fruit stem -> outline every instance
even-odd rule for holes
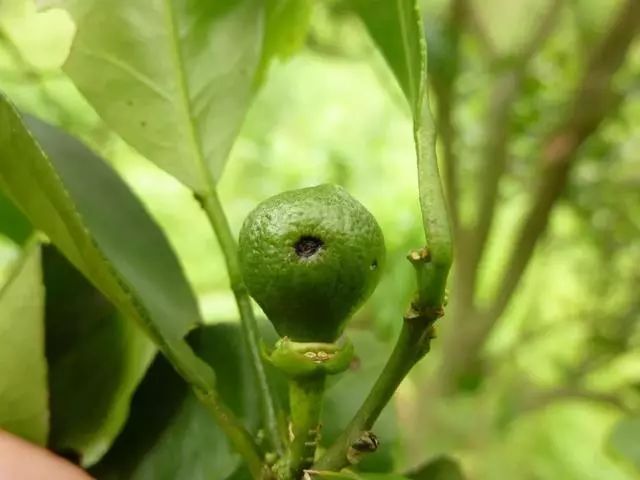
[[[210,191],[204,195],[196,194],[196,198],[202,207],[207,216],[219,242],[225,261],[231,288],[234,294],[240,315],[241,323],[241,328],[257,381],[260,402],[266,430],[270,441],[279,456],[284,454],[284,447],[277,419],[272,392],[269,386],[258,344],[259,338],[258,328],[248,292],[244,284],[240,270],[237,245],[215,187],[211,187]]]
[[[291,440],[287,464],[287,478],[298,480],[305,469],[309,468],[313,464],[315,453],[320,437],[320,427],[319,423],[325,386],[326,374],[320,374],[310,377],[294,378],[289,381],[289,391],[291,418],[290,431]]]

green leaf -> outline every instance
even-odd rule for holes
[[[114,0],[109,2],[94,0],[78,2],[66,0],[60,2],[72,13],[77,27],[77,32],[64,70],[109,126],[138,151],[193,190],[204,193],[212,187],[210,178],[219,179],[229,152],[242,123],[252,97],[256,73],[261,60],[265,13],[263,2],[256,0],[228,0],[211,2],[194,0]]]
[[[616,456],[625,460],[632,465],[640,472],[640,416],[624,418],[617,423],[612,432],[608,441],[609,450]]]
[[[318,471],[307,471],[309,477],[313,480],[357,480],[361,478],[354,473],[345,471],[344,472]]]
[[[259,75],[262,77],[266,72],[271,60],[276,57],[285,58],[290,56],[303,46],[310,23],[312,8],[312,0],[266,0],[266,18],[264,42]]]
[[[414,480],[463,480],[465,478],[461,469],[457,462],[452,458],[445,456],[441,456],[430,461],[425,465],[408,475],[409,479]]]
[[[20,245],[24,244],[31,234],[33,229],[26,218],[22,214],[12,203],[9,199],[0,192],[0,233],[6,236],[17,244]]]
[[[203,480],[213,478],[222,480],[232,475],[240,464],[240,459],[208,412],[189,391],[176,373],[163,357],[158,357],[136,393],[132,402],[130,419],[111,450],[91,473],[101,480]],[[239,416],[243,417],[249,427],[255,429],[258,418],[258,406],[253,388],[251,369],[239,328],[237,324],[217,324],[201,328],[190,336],[190,342],[199,355],[212,365],[219,381],[219,391],[224,400]]]
[[[28,123],[38,139],[40,147],[25,128],[17,111],[4,97],[0,97],[0,188],[23,212],[33,225],[44,232],[59,249],[120,311],[126,318],[134,319],[193,384],[208,390],[214,382],[211,370],[195,356],[183,339],[184,334],[200,320],[197,303],[183,272],[164,235],[120,178],[98,157],[76,140],[34,119]]]
[[[419,196],[425,234],[431,259],[428,268],[421,268],[418,274],[418,303],[423,305],[440,306],[443,301],[447,277],[452,260],[452,242],[444,196],[439,174],[436,152],[436,135],[434,121],[430,111],[426,78],[427,72],[427,52],[421,17],[416,0],[351,0],[356,11],[364,22],[371,36],[393,72],[403,91],[412,111],[414,140],[416,148],[418,172]]]
[[[44,347],[44,294],[40,264],[40,246],[35,242],[31,242],[25,249],[8,280],[0,290],[0,428],[38,444],[44,445],[47,439],[49,423],[47,380],[47,371]]]
[[[51,420],[50,448],[67,456],[72,456],[85,466],[95,463],[107,450],[127,420],[130,401],[136,387],[141,380],[155,352],[154,346],[137,328],[135,324],[122,317],[111,303],[103,296],[51,245],[43,249],[43,272],[46,289],[46,349],[49,366],[49,377]]]
[[[419,118],[425,89],[426,75],[426,49],[418,7],[415,0],[351,0],[352,7],[363,21],[370,35],[376,44],[395,76],[409,104],[415,118]]]
[[[341,472],[317,471],[308,471],[309,475],[312,480],[409,480],[408,478],[397,474],[389,474],[381,473],[383,474],[369,473],[356,473],[346,470]]]
[[[349,330],[346,335],[353,341],[357,357],[357,361],[353,363],[353,367],[342,374],[330,377],[326,393],[322,417],[322,445],[331,445],[351,419],[364,400],[381,371],[390,352],[389,346],[378,341],[370,331]],[[399,435],[396,418],[393,406],[391,403],[383,412],[377,421],[373,430],[380,442],[377,452],[365,454],[358,466],[360,470],[382,472],[393,470],[394,452],[398,448]]]

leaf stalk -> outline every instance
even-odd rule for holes
[[[248,292],[242,278],[239,262],[237,245],[215,187],[210,187],[209,192],[203,195],[196,194],[196,198],[206,214],[215,233],[222,251],[226,265],[231,287],[239,310],[241,322],[241,328],[257,381],[260,402],[266,430],[273,446],[277,453],[281,455],[285,452],[275,411],[275,405],[269,385],[260,352],[258,328]]]

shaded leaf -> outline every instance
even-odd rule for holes
[[[457,462],[452,458],[445,456],[441,456],[430,461],[426,464],[406,476],[412,480],[463,480],[465,478],[461,469]]]
[[[31,234],[33,229],[26,218],[22,214],[12,203],[7,197],[0,192],[0,233],[6,236],[12,240],[17,244],[21,245],[24,244]]]
[[[613,454],[627,461],[632,465],[640,472],[640,417],[629,417],[623,419],[616,424],[610,436],[608,443],[608,447]]]
[[[351,0],[351,5],[363,21],[368,31],[397,79],[415,117],[419,117],[426,78],[426,48],[423,36],[420,17],[415,0]]]
[[[0,428],[31,441],[42,445],[46,443],[49,426],[47,375],[47,369],[44,348],[44,294],[40,264],[40,246],[35,241],[27,246],[6,283],[0,290]]]
[[[19,207],[34,226],[43,231],[67,258],[127,317],[137,321],[178,368],[190,371],[190,381],[206,389],[214,383],[211,370],[195,356],[183,339],[184,334],[200,320],[197,303],[183,272],[164,235],[117,174],[86,147],[71,137],[35,119],[28,121],[40,144],[41,148],[25,128],[17,111],[7,100],[0,96],[0,189]]]
[[[255,77],[261,58],[265,14],[263,3],[257,0],[228,0],[215,2],[162,0],[115,0],[110,2],[94,1],[59,1],[73,14],[77,27],[77,32],[64,70],[109,126],[142,154],[195,191],[204,192],[211,188],[209,177],[219,178],[230,149],[241,125],[252,96]]]
[[[85,466],[95,463],[109,447],[127,419],[130,400],[155,351],[153,344],[138,330],[135,324],[119,315],[115,307],[52,246],[43,249],[43,271],[46,290],[46,349],[49,368],[51,423],[50,448],[65,455],[71,455]]]
[[[240,460],[211,416],[190,391],[163,357],[158,357],[133,398],[130,419],[111,450],[92,472],[100,480],[122,479],[139,480],[207,480],[213,478],[222,480],[232,475],[240,465]],[[250,428],[255,428],[258,418],[258,407],[252,381],[251,370],[238,325],[234,324],[217,324],[204,327],[190,335],[190,341],[195,351],[215,369],[220,393],[223,398]]]

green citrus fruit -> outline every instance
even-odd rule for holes
[[[241,270],[248,290],[261,307],[279,334],[300,342],[333,342],[341,333],[346,321],[369,296],[378,282],[385,255],[383,234],[373,215],[342,187],[326,184],[282,193],[261,202],[248,216],[241,229],[239,241]]]

